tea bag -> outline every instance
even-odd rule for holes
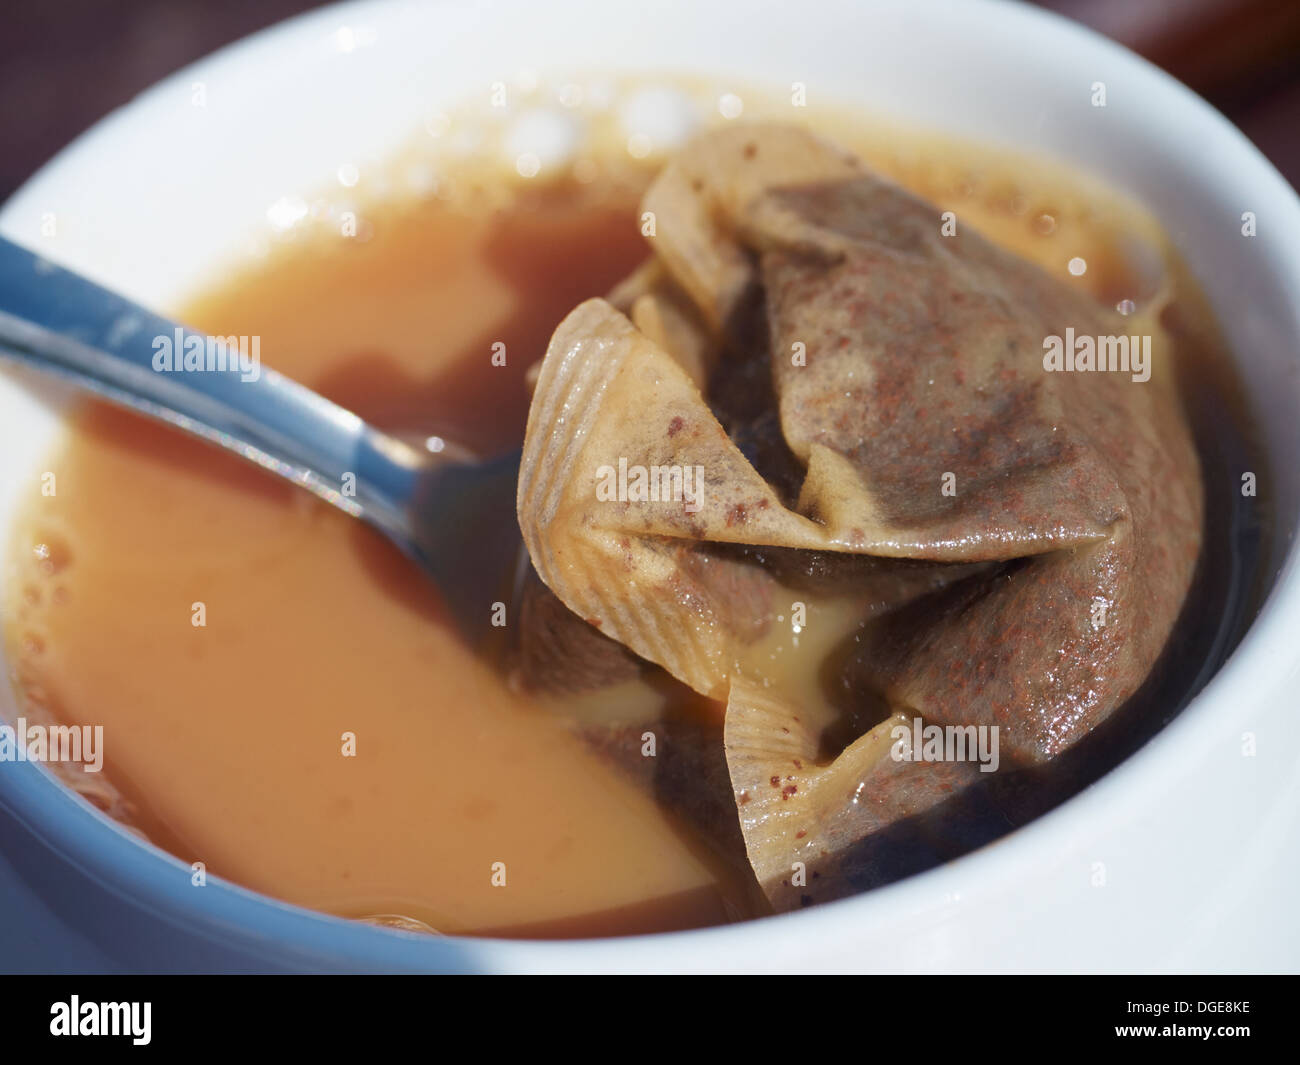
[[[874,176],[848,155],[798,127],[734,125],[702,136],[669,164],[642,204],[656,216],[655,260],[622,303],[674,307],[674,329],[642,305],[643,330],[607,300],[583,302],[557,328],[538,377],[521,467],[517,513],[538,576],[577,617],[708,697],[726,702],[724,750],[748,857],[769,899],[780,909],[843,895],[870,881],[881,842],[899,823],[955,809],[980,770],[973,764],[914,761],[895,738],[911,722],[996,731],[1001,758],[1010,765],[1040,765],[1079,741],[1138,688],[1161,651],[1182,605],[1200,549],[1202,493],[1198,463],[1155,320],[1124,318],[964,227],[945,237],[939,210]],[[833,639],[781,645],[802,668],[773,672],[769,633],[799,590],[770,558],[842,559],[836,581],[815,600],[846,622]],[[1132,355],[1144,352],[1138,333],[1151,335],[1150,360],[1111,370],[1049,368],[1053,338],[1092,337],[1095,355],[1133,337]],[[829,671],[844,719],[835,723],[819,703]],[[825,740],[847,721],[859,731],[834,751]]]

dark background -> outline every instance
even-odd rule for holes
[[[167,74],[232,41],[319,4],[303,0],[0,0],[6,7],[0,19],[0,200],[4,199],[53,154],[91,124]],[[1300,0],[1042,0],[1042,4],[1115,38],[1160,65],[1215,104],[1245,131],[1294,185],[1300,184]]]

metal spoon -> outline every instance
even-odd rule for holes
[[[520,536],[514,509],[519,453],[475,464],[431,452],[373,428],[356,415],[268,368],[207,369],[208,337],[155,314],[0,237],[0,354],[72,381],[88,391],[217,444],[310,491],[336,507],[373,525],[419,564],[436,583],[453,620],[474,646],[481,646],[493,632],[494,603],[505,601],[519,554]],[[166,369],[164,351],[202,344],[205,369]]]

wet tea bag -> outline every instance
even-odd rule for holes
[[[656,218],[655,262],[615,305],[597,298],[577,306],[556,330],[537,380],[521,467],[517,515],[538,576],[578,618],[708,697],[725,702],[724,751],[747,853],[760,883],[777,909],[840,896],[870,881],[873,845],[894,826],[956,801],[981,771],[974,763],[916,760],[898,737],[916,720],[996,737],[1004,765],[1040,765],[1078,742],[1139,687],[1162,649],[1185,598],[1200,549],[1202,494],[1197,458],[1154,321],[1125,318],[963,226],[944,236],[940,210],[871,174],[845,153],[798,127],[741,124],[703,135],[669,164],[642,204]],[[810,599],[846,622],[833,640],[813,640],[815,621],[781,650],[801,668],[773,671],[772,631],[799,594],[788,561],[838,559],[835,580]],[[857,734],[830,720],[810,678],[841,693],[838,706]]]

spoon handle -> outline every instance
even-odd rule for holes
[[[364,518],[401,543],[410,540],[410,498],[427,459],[409,445],[374,429],[354,414],[260,364],[260,339],[247,338],[242,351],[155,314],[0,237],[0,354],[67,378],[105,398],[216,443],[309,490],[352,515]]]

